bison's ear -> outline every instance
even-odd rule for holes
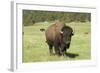
[[[72,37],[74,34],[74,32],[72,32]]]
[[[60,30],[60,34],[63,34],[62,30],[61,32]]]

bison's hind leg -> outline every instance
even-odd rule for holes
[[[53,45],[49,44],[47,45],[49,45],[49,49],[50,55],[53,55]]]

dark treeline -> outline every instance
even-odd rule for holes
[[[90,13],[86,13],[72,12],[63,12],[49,11],[43,11],[29,10],[23,10],[23,23],[25,26],[30,25],[32,25],[37,22],[42,22],[47,21],[48,22],[57,20],[61,20],[65,22],[82,22],[91,21],[91,14]]]

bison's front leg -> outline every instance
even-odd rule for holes
[[[61,55],[63,55],[63,57],[66,53],[67,46],[65,44],[61,44],[61,48],[60,49]]]
[[[54,46],[55,52],[56,55],[61,56],[59,45],[55,44]]]
[[[67,51],[67,47],[64,47],[63,54],[63,56],[65,56]]]
[[[66,47],[62,49],[64,50],[61,50],[61,55],[64,56],[66,55],[66,48]]]
[[[69,49],[70,45],[70,43],[66,44],[62,44],[61,49],[62,54],[63,56],[66,55],[67,49]]]

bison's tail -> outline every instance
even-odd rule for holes
[[[43,28],[40,29],[41,33],[42,32],[46,30]]]

